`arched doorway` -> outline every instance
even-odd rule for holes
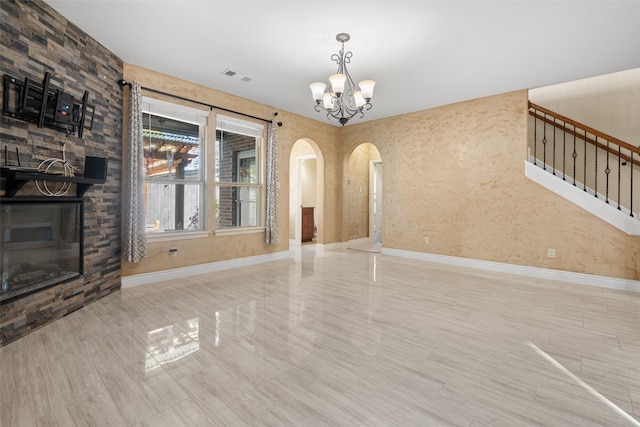
[[[382,185],[382,158],[377,148],[372,143],[361,143],[352,150],[345,162],[346,187],[344,192],[346,235],[349,248],[370,250],[380,252],[383,239]]]
[[[323,190],[324,166],[322,154],[316,143],[309,139],[304,138],[297,141],[292,148],[290,156],[290,197],[289,224],[290,245],[296,245],[321,242],[322,220],[324,212],[323,205],[324,195]]]

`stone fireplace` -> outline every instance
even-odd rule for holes
[[[14,198],[5,200],[0,204],[0,244],[2,248],[2,258],[0,264],[1,287],[0,292],[0,303],[23,296],[78,277],[83,274],[83,211],[82,200],[73,199],[69,200],[65,199]]]
[[[1,16],[7,19],[7,25],[0,26],[0,36],[5,40],[13,40],[0,51],[2,74],[41,83],[46,72],[51,74],[50,85],[79,99],[88,91],[88,102],[95,112],[91,126],[85,128],[82,137],[32,123],[0,113],[0,166],[37,167],[43,159],[61,158],[61,143],[66,142],[66,160],[81,170],[87,157],[108,158],[106,183],[89,185],[84,181],[74,180],[69,195],[62,198],[81,202],[68,210],[61,197],[48,197],[47,201],[58,211],[57,218],[34,218],[32,226],[16,227],[12,218],[10,236],[4,235],[6,217],[5,206],[11,206],[11,216],[25,216],[14,212],[24,208],[12,203],[18,199],[43,198],[32,182],[25,183],[12,195],[18,184],[5,174],[0,175],[0,209],[3,245],[0,261],[2,268],[0,288],[5,287],[0,305],[0,347],[8,345],[36,330],[120,289],[121,249],[122,147],[123,93],[116,82],[123,77],[123,61],[100,44],[42,0],[2,2]],[[75,220],[79,223],[76,233],[70,233],[69,224]],[[31,279],[45,286],[33,291]],[[43,254],[47,244],[56,247],[47,255]],[[31,212],[38,204],[25,204]],[[0,85],[1,97],[4,101],[4,87]],[[29,248],[21,253],[18,249],[22,245]],[[20,164],[17,159],[17,149],[20,153]],[[10,277],[17,275],[19,283]],[[51,221],[60,219],[57,226]]]

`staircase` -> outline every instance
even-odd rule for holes
[[[552,111],[530,102],[529,107],[530,124],[529,147],[529,156],[525,169],[525,175],[631,235],[640,235],[640,223],[637,210],[640,205],[640,195],[637,188],[640,184],[640,151],[637,147]]]

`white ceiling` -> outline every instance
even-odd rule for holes
[[[142,0],[138,1],[68,0],[44,0],[51,6],[126,62],[158,71],[318,120],[326,120],[325,116],[314,111],[308,84],[315,81],[323,81],[337,69],[329,56],[339,51],[340,45],[335,39],[336,33],[347,32],[352,36],[344,48],[354,53],[349,69],[355,81],[370,79],[377,81],[371,108],[364,119],[353,119],[353,123],[397,115],[470,99],[527,88],[533,88],[640,67],[640,1],[320,1],[294,0],[286,1]],[[222,75],[229,68],[251,78],[247,83]]]

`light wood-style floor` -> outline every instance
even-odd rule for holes
[[[640,294],[456,268],[359,251],[329,251],[317,254],[312,247],[304,247],[294,259],[122,290],[0,350],[0,425],[5,426],[341,426],[638,426],[640,417]]]

